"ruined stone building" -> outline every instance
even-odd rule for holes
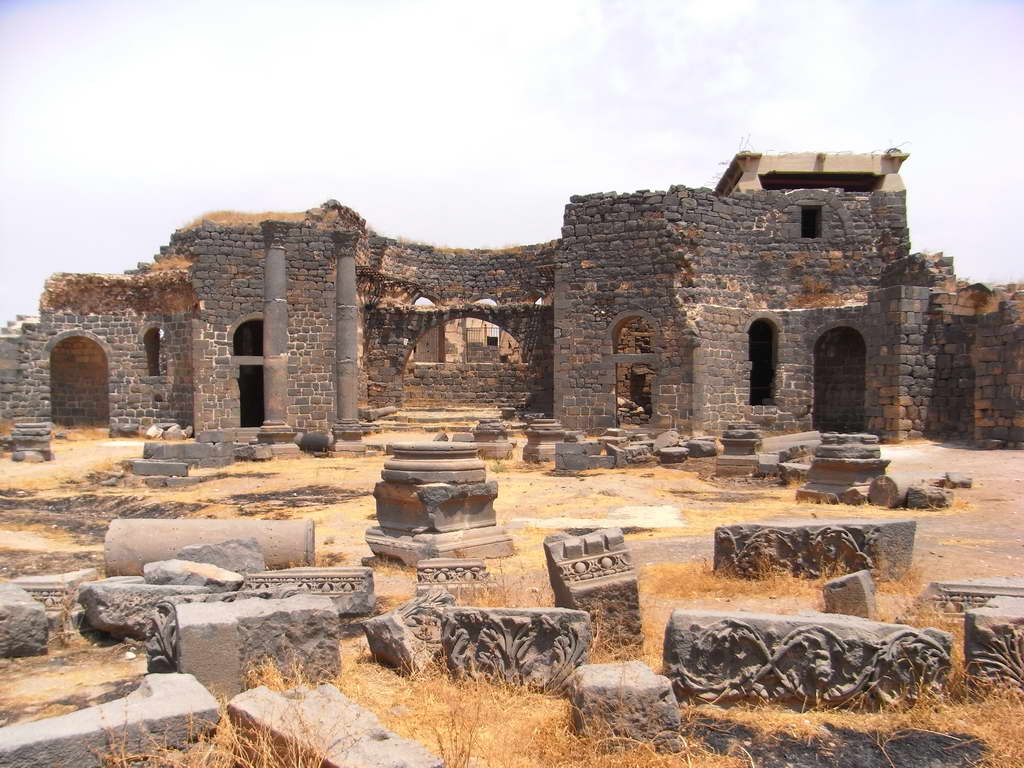
[[[574,195],[565,208],[560,240],[498,250],[441,248],[379,236],[353,211],[333,201],[275,224],[205,221],[177,231],[155,260],[123,275],[55,274],[47,282],[36,318],[22,318],[0,334],[0,419],[49,419],[66,425],[120,425],[172,421],[202,429],[259,425],[263,417],[262,366],[263,253],[272,239],[287,253],[288,351],[287,414],[297,429],[327,431],[333,419],[335,390],[334,264],[340,253],[355,254],[359,288],[361,398],[366,404],[435,407],[512,405],[553,414],[571,429],[600,430],[623,421],[716,434],[729,422],[754,421],[771,433],[807,429],[871,431],[890,441],[923,436],[1021,444],[1024,439],[1024,294],[1010,287],[958,284],[949,258],[911,254],[901,167],[907,155],[892,151],[878,155],[736,155],[715,190],[678,186],[662,191]]]

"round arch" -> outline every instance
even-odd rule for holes
[[[49,374],[51,421],[66,426],[108,426],[110,421],[110,393],[109,376],[111,356],[109,347],[92,333],[72,331],[58,334],[45,345],[49,355]]]
[[[813,399],[812,422],[814,429],[821,431],[844,432],[860,432],[866,428],[866,361],[867,349],[864,335],[850,324],[836,323],[819,334],[813,346]]]
[[[228,336],[231,345],[232,355],[237,356],[263,357],[263,327],[263,315],[259,313],[253,313],[237,320],[229,329]]]
[[[607,338],[610,343],[612,351],[616,354],[621,354],[618,349],[619,334],[632,320],[641,319],[646,323],[650,332],[650,346],[653,351],[659,349],[661,340],[659,324],[651,314],[642,310],[630,310],[620,313],[612,318],[608,325],[608,331]]]

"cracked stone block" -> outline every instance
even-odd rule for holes
[[[1024,616],[1024,598],[996,597],[985,607],[972,609],[965,612],[965,625],[964,647],[968,673],[987,683],[1005,685],[1024,693]]]
[[[443,611],[441,645],[447,667],[453,676],[490,679],[556,693],[564,690],[573,671],[587,662],[592,636],[590,617],[586,612],[559,608],[497,608],[449,607]]]
[[[263,685],[236,695],[228,704],[228,715],[239,730],[261,745],[270,743],[281,765],[317,764],[324,768],[444,768],[444,763],[417,742],[403,738],[384,728],[375,714],[352,701],[331,685],[321,685],[316,688],[300,687],[280,692],[272,691]]]
[[[942,693],[951,665],[952,636],[937,629],[876,622],[856,617],[812,613],[788,615],[720,611],[674,610],[666,628],[664,647],[664,667],[681,702],[750,703],[770,702],[800,707],[839,706],[875,707],[890,703],[911,703],[927,692]]]
[[[58,768],[99,768],[104,765],[103,754],[137,754],[150,753],[161,747],[180,749],[214,728],[220,717],[218,701],[193,676],[181,674],[151,674],[145,676],[140,687],[126,697],[64,715],[0,728],[0,764],[8,768],[35,768],[39,766]]]
[[[86,620],[90,627],[120,638],[146,639],[150,631],[150,617],[157,605],[170,596],[209,593],[210,589],[200,586],[178,585],[160,585],[146,584],[140,577],[116,577],[85,583],[80,590],[78,599],[85,610]]]
[[[855,616],[873,620],[878,620],[874,585],[870,571],[864,570],[829,580],[823,586],[823,594],[825,606],[825,612]]]
[[[291,589],[330,598],[340,616],[367,616],[376,609],[376,601],[373,570],[367,567],[342,566],[338,567],[302,567],[250,573],[245,576],[243,588],[249,590]]]
[[[10,658],[47,654],[49,624],[45,608],[26,590],[12,583],[0,581],[0,658]]]
[[[912,509],[928,509],[947,508],[953,505],[954,495],[952,491],[947,489],[925,484],[918,484],[907,489],[906,498],[906,507]]]
[[[230,571],[245,574],[267,570],[262,548],[255,538],[238,538],[211,543],[196,544],[183,547],[176,554],[175,559],[211,564]]]
[[[857,519],[853,518],[815,519],[794,518],[721,526],[715,529],[714,568],[716,572],[729,572],[750,578],[756,578],[772,570],[784,570],[803,577],[816,578],[824,573],[841,574],[867,569],[880,579],[896,579],[906,573],[911,565],[916,527],[916,521],[904,519]]]
[[[232,696],[244,690],[247,673],[255,666],[269,660],[285,671],[296,669],[309,679],[318,680],[332,679],[340,672],[340,625],[335,607],[327,597],[299,594],[283,599],[240,599],[233,602],[199,602],[174,605],[165,602],[156,613],[152,635],[147,644],[150,668],[168,668],[192,675],[217,695]]]
[[[175,559],[148,563],[144,566],[144,578],[147,584],[185,585],[206,587],[211,591],[231,591],[240,589],[244,578],[241,574],[210,564]]]
[[[643,640],[637,576],[621,528],[608,528],[577,537],[562,533],[549,536],[543,540],[548,573],[558,607],[587,611],[590,615],[597,637],[612,645],[640,646]]]
[[[680,716],[678,703],[668,677],[655,674],[648,666],[638,661],[587,665],[579,667],[570,679],[567,693],[571,704],[571,716],[574,729],[579,733],[596,738],[620,737],[625,740],[649,742],[675,748],[679,743]]]
[[[362,622],[370,653],[376,662],[409,674],[419,671],[439,657],[441,650],[441,623],[444,608],[455,604],[455,597],[447,591],[436,588],[393,610]]]

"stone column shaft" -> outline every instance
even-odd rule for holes
[[[287,280],[286,254],[283,246],[273,241],[273,228],[264,224],[264,235],[267,243],[264,262],[263,374],[264,386],[264,421],[258,433],[258,440],[263,443],[276,444],[275,453],[298,453],[298,446],[293,443],[297,431],[288,424],[287,407],[289,336],[288,331]]]
[[[358,413],[359,367],[358,358],[358,338],[359,314],[355,257],[352,242],[340,233],[336,240],[336,305],[335,309],[336,335],[336,405],[337,419],[333,429],[335,440],[334,451],[342,453],[363,453],[362,434]]]

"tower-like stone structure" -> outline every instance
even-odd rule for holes
[[[300,450],[294,440],[298,431],[288,424],[287,403],[289,346],[286,254],[283,244],[283,222],[265,221],[261,225],[265,246],[264,270],[263,365],[264,395],[264,419],[257,436],[258,442],[271,445],[274,456],[297,456]]]
[[[374,488],[378,526],[367,529],[366,540],[374,555],[397,559],[408,565],[430,558],[487,558],[511,556],[514,552],[511,536],[497,524],[493,503],[498,491],[497,482],[486,478],[485,463],[477,457],[477,444],[454,442],[393,444],[394,456],[385,462],[381,480]]]
[[[333,452],[337,454],[362,455],[367,452],[361,438],[363,434],[358,417],[358,393],[359,383],[358,340],[359,314],[355,257],[356,233],[334,231],[332,235],[336,260],[336,288],[335,329],[336,367],[335,376],[337,417],[332,429],[334,440]]]

